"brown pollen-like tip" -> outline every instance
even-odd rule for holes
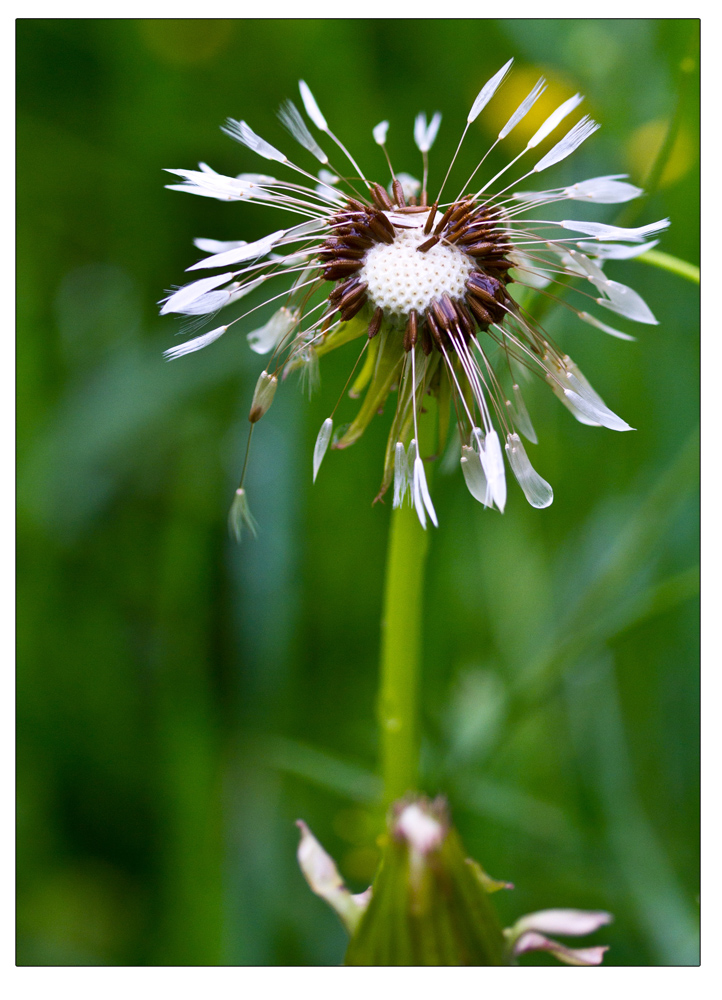
[[[423,231],[426,236],[430,234],[433,223],[438,207],[438,202],[435,201],[430,210],[429,215],[425,224]],[[426,192],[424,192],[424,197],[426,196]]]
[[[362,265],[360,261],[344,259],[339,259],[324,267],[324,278],[327,280],[336,280],[347,277],[360,269]]]
[[[402,207],[406,205],[406,202],[401,182],[395,178],[392,185],[393,191],[397,204]]]
[[[386,191],[382,186],[377,183],[371,185],[370,191],[373,199],[381,209],[389,209],[393,208],[393,203]]]
[[[434,230],[434,235],[440,235],[456,206],[452,204],[446,211],[439,222]]]
[[[416,310],[412,309],[410,311],[404,336],[404,350],[408,353],[416,344],[418,337],[418,316]]]
[[[358,281],[352,288],[346,290],[345,294],[341,297],[337,305],[338,310],[344,311],[350,306],[354,304],[359,298],[365,298],[367,286],[366,283]]]
[[[367,299],[365,292],[365,290],[363,295],[352,302],[343,310],[341,312],[341,319],[345,322],[354,317],[366,303]]]
[[[395,237],[395,233],[391,224],[383,213],[378,213],[369,217],[368,224],[368,228],[376,239],[387,244],[393,244]]]
[[[478,300],[470,296],[467,298],[467,302],[470,309],[481,328],[486,330],[493,320],[490,314],[481,304]]]
[[[378,334],[381,328],[383,317],[383,311],[381,307],[377,307],[368,326],[368,339],[370,340]]]
[[[440,238],[438,235],[434,235],[427,240],[416,248],[418,252],[425,252],[440,242]]]

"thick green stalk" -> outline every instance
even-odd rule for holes
[[[413,507],[406,505],[392,511],[381,633],[380,687],[377,710],[380,729],[382,775],[385,807],[408,792],[418,790],[419,729],[417,715],[421,653],[422,615],[425,565],[429,541],[428,531],[423,530]]]

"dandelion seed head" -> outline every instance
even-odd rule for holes
[[[196,247],[207,255],[187,270],[217,269],[223,273],[184,284],[161,302],[161,314],[177,314],[214,328],[166,352],[173,360],[207,346],[253,313],[246,331],[251,349],[268,357],[251,405],[251,427],[270,407],[278,385],[293,372],[309,393],[318,385],[320,360],[327,352],[362,342],[342,395],[320,429],[313,455],[313,479],[329,446],[343,450],[359,439],[372,419],[395,397],[378,500],[393,485],[394,506],[412,503],[423,526],[438,524],[423,468],[428,456],[419,448],[419,415],[433,396],[441,409],[439,427],[455,429],[463,478],[473,498],[485,507],[503,512],[507,500],[506,467],[510,468],[530,505],[543,509],[553,501],[552,487],[535,471],[519,435],[536,444],[536,435],[520,386],[534,376],[549,387],[579,422],[620,431],[632,429],[605,404],[571,359],[525,307],[514,286],[564,303],[582,323],[618,339],[633,339],[588,311],[598,306],[633,322],[655,324],[654,314],[636,292],[603,272],[606,259],[624,260],[653,245],[643,241],[667,228],[669,219],[630,229],[599,222],[549,219],[543,207],[572,199],[603,205],[622,204],[642,193],[616,173],[559,187],[525,192],[523,182],[553,168],[589,139],[600,126],[586,115],[573,125],[559,127],[584,99],[578,93],[564,101],[527,140],[525,148],[485,182],[480,172],[491,150],[513,129],[523,130],[527,113],[545,87],[542,78],[515,111],[455,198],[449,198],[457,156],[471,124],[494,98],[512,64],[511,59],[481,87],[439,189],[429,189],[429,155],[442,118],[438,111],[428,123],[425,114],[417,115],[413,133],[423,161],[423,181],[393,168],[386,148],[387,120],[374,127],[373,138],[383,149],[389,175],[368,178],[327,121],[308,85],[300,81],[301,100],[310,124],[326,135],[322,150],[298,107],[288,100],[280,116],[314,173],[265,140],[244,121],[228,119],[224,132],[282,172],[282,177],[244,172],[227,178],[201,162],[199,170],[170,169],[181,182],[170,188],[224,201],[250,201],[282,210],[289,219],[268,236],[248,241],[196,240]],[[219,327],[211,322],[217,314],[262,286],[266,298]],[[234,532],[252,524],[242,478],[234,508]],[[335,419],[336,409],[346,406],[346,388],[352,399],[366,392],[353,420]],[[438,440],[433,451],[443,454],[446,441]]]

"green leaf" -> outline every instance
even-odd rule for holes
[[[349,321],[343,322],[327,336],[324,341],[315,346],[316,352],[319,357],[368,333],[368,309],[364,308]]]

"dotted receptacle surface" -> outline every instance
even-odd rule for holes
[[[405,230],[398,230],[394,244],[379,243],[368,251],[359,278],[368,285],[367,294],[374,307],[381,307],[385,313],[398,317],[407,316],[413,308],[421,315],[431,303],[443,293],[456,300],[464,298],[466,280],[474,265],[469,257],[456,247],[437,244],[427,251],[419,253],[416,248],[429,238],[420,226]]]

